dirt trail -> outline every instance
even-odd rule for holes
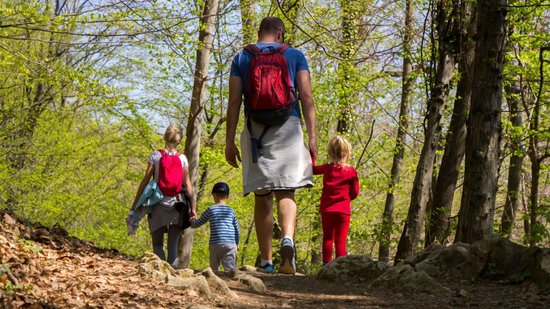
[[[471,307],[486,308],[550,308],[550,298],[527,291],[528,286],[514,286],[491,282],[461,283],[445,282],[455,293],[450,296],[438,296],[422,294],[410,295],[368,289],[365,284],[339,284],[316,280],[314,276],[250,273],[264,281],[269,291],[265,293],[258,293],[226,276],[221,276],[239,296],[236,300],[221,299],[210,301],[199,297],[195,292],[185,291],[170,287],[149,277],[137,275],[138,261],[113,251],[98,249],[85,242],[69,237],[61,230],[50,230],[36,226],[23,225],[4,213],[0,212],[0,308],[157,308],[183,308],[196,306],[230,308],[437,308]]]

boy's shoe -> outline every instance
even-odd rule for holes
[[[295,254],[294,247],[292,241],[288,238],[284,238],[281,243],[280,253],[281,259],[281,264],[279,270],[280,273],[293,275],[296,273],[295,258]]]
[[[274,267],[273,265],[268,263],[269,264],[267,264],[263,266],[259,266],[257,269],[258,272],[267,273],[273,273],[274,271]]]

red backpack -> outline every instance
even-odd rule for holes
[[[284,123],[289,117],[293,110],[294,106],[297,101],[297,97],[293,86],[291,82],[286,59],[283,53],[289,46],[285,44],[280,44],[275,50],[264,52],[251,43],[244,48],[254,56],[251,62],[248,77],[248,86],[245,96],[245,109],[248,116],[258,123],[269,125],[276,125]]]
[[[175,196],[181,192],[183,183],[183,172],[182,163],[180,159],[180,153],[178,152],[174,155],[170,155],[164,150],[158,150],[161,154],[161,158],[159,164],[159,169],[158,178],[159,178],[157,182],[160,189],[165,196]]]

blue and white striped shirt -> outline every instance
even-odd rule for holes
[[[191,222],[191,227],[196,228],[210,221],[210,237],[209,244],[239,244],[239,225],[234,210],[229,206],[221,204],[217,204],[207,208],[200,217],[199,219],[193,219]]]

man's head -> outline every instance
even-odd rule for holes
[[[217,203],[221,200],[226,200],[228,199],[230,190],[228,185],[224,182],[218,182],[213,186],[212,193],[213,196]]]
[[[284,43],[285,27],[283,21],[277,17],[272,16],[268,16],[261,21],[258,33],[258,37],[261,42],[266,40],[273,41],[277,43]]]

